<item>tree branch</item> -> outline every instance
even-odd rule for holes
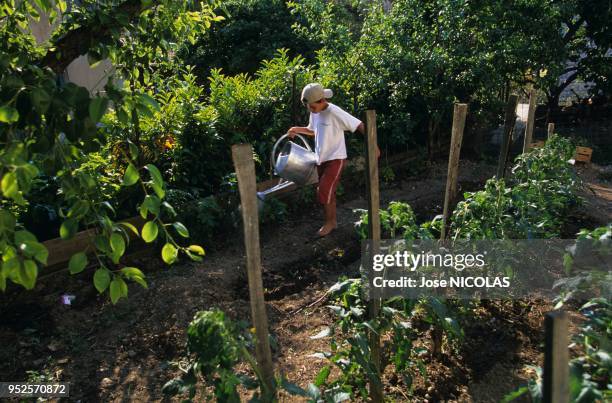
[[[577,31],[582,25],[584,21],[584,17],[581,16],[575,23],[567,22],[565,23],[568,27],[568,32],[564,35],[563,40],[564,44],[566,44],[570,42],[573,38]]]
[[[39,65],[49,67],[58,74],[62,73],[70,63],[78,57],[87,53],[91,47],[98,43],[108,41],[111,37],[113,28],[119,28],[122,26],[119,22],[115,25],[100,25],[96,20],[92,20],[91,24],[80,27],[65,34],[54,43],[54,49],[48,52],[41,60]],[[140,0],[127,0],[111,11],[113,15],[123,14],[127,16],[128,20],[132,20],[138,16],[143,10]]]

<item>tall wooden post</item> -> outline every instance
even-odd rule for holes
[[[237,177],[240,196],[244,231],[244,239],[247,258],[247,268],[252,320],[257,340],[256,349],[256,355],[263,377],[263,381],[267,390],[263,391],[265,401],[272,401],[275,397],[274,373],[268,333],[268,324],[265,306],[261,270],[261,252],[260,248],[258,214],[256,195],[256,180],[252,146],[247,144],[232,145],[232,155]]]
[[[377,143],[376,114],[374,110],[366,110],[367,139],[367,156],[366,160],[367,166],[367,175],[368,211],[368,225],[369,237],[372,243],[372,256],[378,254],[380,249],[381,230],[380,223],[380,216],[379,212],[380,206],[378,162],[376,154]],[[379,335],[371,331],[369,333],[369,344],[371,359],[375,367],[378,378],[381,379],[381,365],[380,340]],[[378,318],[381,307],[381,299],[371,299],[368,303],[368,318],[374,321]],[[370,382],[370,398],[372,402],[379,403],[383,401],[383,392],[380,384]]]
[[[512,135],[516,120],[516,109],[518,101],[518,96],[514,94],[509,96],[505,112],[504,129],[499,158],[496,178],[500,179],[504,178],[505,172]]]
[[[548,125],[547,132],[547,136],[548,140],[554,133],[555,125],[554,123],[550,123]]]
[[[536,91],[533,87],[530,91],[529,102],[528,117],[525,132],[523,149],[523,153],[528,152],[531,148],[532,143],[535,121],[536,98],[537,96]]]
[[[566,312],[553,312],[547,314],[545,318],[545,349],[543,379],[543,399],[544,403],[569,403],[569,360],[568,337],[568,317]]]
[[[455,198],[458,178],[458,168],[460,152],[467,113],[467,104],[454,104],[453,122],[449,158],[445,196],[444,203],[443,218],[441,234],[441,239],[445,240],[451,205]]]

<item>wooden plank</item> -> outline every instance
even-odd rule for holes
[[[66,240],[60,238],[56,238],[42,242],[49,252],[46,269],[67,262],[75,253],[84,251],[87,252],[96,250],[93,242],[98,230],[94,228],[86,230],[82,231],[76,233],[73,238]],[[144,220],[139,216],[117,221],[120,222],[127,222],[139,228],[144,224]],[[138,237],[129,230],[127,232],[131,240]]]
[[[467,104],[454,104],[453,122],[449,158],[446,188],[444,202],[443,217],[441,233],[441,240],[446,239],[446,231],[448,224],[450,208],[456,196],[456,191],[458,175],[458,169],[460,152],[467,113]]]
[[[248,144],[232,145],[232,155],[237,177],[240,196],[243,222],[244,238],[246,252],[248,280],[252,318],[256,336],[256,352],[257,360],[262,372],[264,387],[264,401],[270,401],[275,395],[275,386],[274,373],[268,333],[268,321],[265,306],[261,269],[261,254],[259,236],[258,210],[257,205],[255,169],[252,146]]]
[[[503,135],[498,163],[497,174],[497,178],[504,178],[505,176],[506,167],[512,134],[516,120],[516,109],[518,102],[518,95],[512,94],[508,97],[508,102],[506,106]]]
[[[550,138],[554,133],[555,125],[554,123],[550,123],[548,124],[547,133],[547,138]]]
[[[588,147],[577,146],[575,152],[574,159],[577,163],[578,162],[590,163],[592,157],[593,149]]]
[[[576,148],[576,154],[586,155],[591,156],[593,151],[593,149],[588,147],[578,146]]]
[[[528,117],[525,132],[524,140],[523,153],[525,153],[529,151],[531,147],[534,129],[535,121],[535,117],[536,101],[537,95],[536,90],[532,88],[530,91],[529,102]]]
[[[568,333],[568,317],[566,312],[559,311],[546,314],[545,319],[545,350],[543,380],[543,399],[544,403],[569,403],[569,364]]]
[[[380,217],[379,211],[380,205],[378,162],[376,154],[377,141],[376,118],[376,112],[373,110],[366,110],[367,137],[366,158],[367,175],[366,179],[368,199],[368,225],[369,237],[372,243],[372,256],[379,253],[381,236]],[[369,343],[371,358],[377,373],[378,378],[381,379],[381,360],[380,337],[376,332],[369,331]],[[370,381],[369,386],[369,395],[372,402],[379,403],[383,401],[383,391],[379,384]],[[380,313],[381,305],[381,299],[371,299],[368,303],[368,318],[373,321],[377,319]]]

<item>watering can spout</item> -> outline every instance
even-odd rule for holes
[[[257,192],[257,196],[258,208],[260,212],[263,208],[265,201],[268,196],[273,195],[278,192],[295,184],[290,181],[285,181],[284,182],[282,178],[281,181],[276,185],[268,189],[263,191]]]

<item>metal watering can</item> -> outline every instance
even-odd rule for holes
[[[316,155],[312,150],[310,146],[303,136],[297,135],[303,143],[305,148],[291,141],[286,142],[277,157],[276,155],[279,144],[290,135],[286,133],[277,140],[272,150],[270,162],[273,167],[274,173],[280,177],[279,183],[271,188],[257,193],[259,210],[263,207],[263,203],[266,197],[290,186],[294,184],[301,186],[313,184],[318,182],[318,176],[316,167],[317,159]]]

